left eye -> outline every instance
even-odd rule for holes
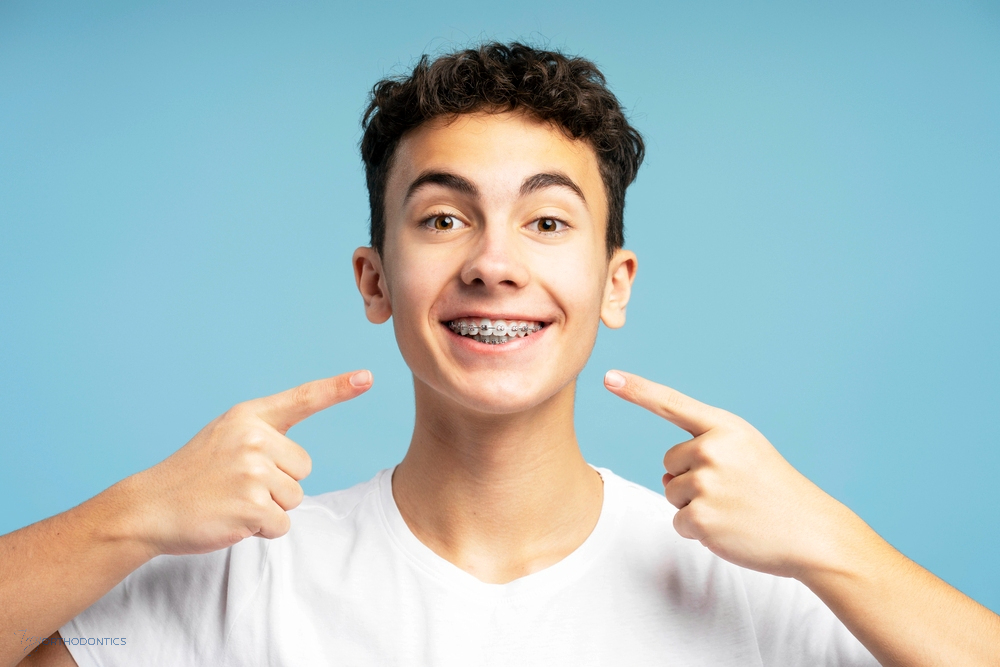
[[[566,228],[566,224],[563,221],[551,218],[541,218],[534,222],[533,224],[539,232],[549,233],[554,232],[561,231]]]
[[[457,217],[450,215],[437,215],[429,219],[425,224],[438,231],[445,231],[460,228],[465,225]]]

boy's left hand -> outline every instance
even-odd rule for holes
[[[855,541],[848,538],[864,524],[856,514],[817,487],[788,463],[759,431],[735,414],[702,403],[683,394],[630,373],[609,370],[604,385],[615,394],[657,414],[690,433],[694,438],[668,449],[662,461],[667,472],[663,477],[665,497],[678,509],[672,524],[682,537],[698,540],[715,554],[740,566],[780,576],[800,577],[814,568],[834,567],[846,556],[842,551]]]

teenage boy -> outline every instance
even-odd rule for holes
[[[757,430],[736,416],[629,373],[608,371],[606,388],[691,432],[692,439],[665,450],[664,498],[585,462],[572,425],[575,382],[592,349],[599,326],[622,327],[638,259],[621,245],[624,194],[642,159],[643,145],[593,63],[519,45],[493,44],[420,63],[409,77],[379,82],[365,117],[362,147],[371,204],[371,246],[358,249],[352,259],[367,318],[378,324],[392,318],[397,342],[415,380],[416,424],[403,462],[352,488],[305,499],[298,482],[310,472],[310,456],[284,435],[291,426],[319,410],[364,393],[373,383],[369,371],[358,371],[238,405],[208,425],[174,455],[71,510],[2,537],[2,663],[14,664],[23,657],[19,637],[49,637],[24,664],[137,665],[515,665],[875,665],[998,665],[1000,618],[900,555],[850,511],[795,471]]]

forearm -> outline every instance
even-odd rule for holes
[[[808,569],[798,578],[816,593],[865,647],[886,667],[1000,665],[1000,617],[960,592],[898,552],[852,512],[837,554],[828,563]]]
[[[0,537],[0,665],[15,665],[26,653],[21,637],[47,637],[106,593],[130,573],[155,555],[150,547],[134,537],[133,507],[130,495],[131,481],[126,479],[80,505],[60,514]]]

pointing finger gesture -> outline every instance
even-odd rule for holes
[[[608,371],[604,385],[616,395],[646,409],[689,432],[693,438],[668,449],[664,457],[664,495],[678,510],[672,523],[680,536],[697,540],[718,555],[741,566],[787,577],[820,563],[835,549],[837,532],[856,516],[792,467],[760,432],[737,415],[701,402],[671,388],[623,371]]]
[[[369,371],[359,371],[307,383],[280,393],[238,404],[211,422],[186,444],[162,462],[127,479],[142,509],[138,534],[156,553],[173,554],[203,553],[228,547],[250,536],[273,538],[286,534],[291,525],[287,513],[302,501],[303,491],[299,482],[311,472],[312,461],[306,450],[285,435],[292,426],[312,415],[337,403],[352,399],[369,389],[373,380]]]

